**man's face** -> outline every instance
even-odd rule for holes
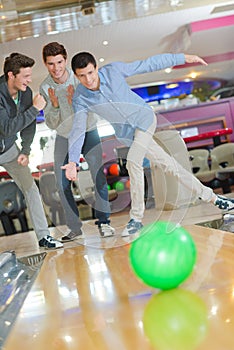
[[[8,74],[11,85],[13,89],[22,91],[26,91],[27,86],[32,82],[32,68],[30,67],[26,67],[28,68],[21,68],[19,73],[15,76],[14,76],[12,72],[9,72]]]
[[[79,79],[80,83],[88,89],[91,90],[98,90],[99,88],[99,84],[98,67],[94,68],[93,64],[89,63],[85,68],[80,68],[76,69],[75,74],[78,79]]]
[[[46,59],[45,65],[47,68],[49,73],[54,80],[59,82],[61,78],[63,78],[64,75],[66,71],[66,66],[67,62],[61,54],[60,54],[56,56],[48,56]]]

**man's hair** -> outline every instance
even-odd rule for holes
[[[22,68],[26,68],[34,66],[35,60],[29,57],[19,53],[11,53],[9,57],[6,57],[3,69],[6,80],[8,80],[8,72],[12,72],[14,76],[15,76],[20,73],[20,69]]]
[[[65,60],[67,59],[67,52],[65,48],[62,44],[60,44],[57,42],[52,42],[44,46],[42,52],[43,60],[46,64],[46,60],[48,56],[53,56],[62,55]]]
[[[81,69],[87,67],[87,65],[91,63],[94,67],[95,69],[97,65],[95,58],[91,53],[85,52],[81,52],[72,57],[71,66],[74,73],[75,73],[76,69]]]

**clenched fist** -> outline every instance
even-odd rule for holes
[[[33,100],[33,106],[39,110],[39,111],[44,109],[46,105],[46,102],[43,96],[39,94],[35,95],[35,96]]]

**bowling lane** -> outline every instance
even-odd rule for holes
[[[61,350],[65,349],[106,350],[140,350],[163,349],[178,350],[208,350],[230,350],[234,348],[234,281],[233,276],[234,266],[233,257],[234,235],[230,233],[203,227],[191,225],[185,227],[194,238],[198,252],[198,259],[193,273],[178,289],[164,292],[150,288],[138,280],[132,271],[128,261],[129,243],[109,248],[104,248],[87,245],[76,245],[63,250],[48,252],[37,278],[24,303],[9,336],[4,345],[4,350],[22,349],[27,350],[36,349]]]

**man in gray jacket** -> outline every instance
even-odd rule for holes
[[[0,163],[6,170],[22,191],[24,195],[32,224],[38,239],[39,247],[52,248],[60,248],[64,245],[52,237],[51,238],[39,191],[35,183],[28,165],[29,161],[30,148],[33,140],[36,128],[36,117],[46,104],[44,99],[39,93],[32,99],[32,92],[28,85],[32,80],[32,68],[35,62],[33,59],[19,53],[13,53],[5,59],[4,66],[4,75],[0,77]],[[15,142],[19,131],[21,139],[21,149],[18,148]]]

